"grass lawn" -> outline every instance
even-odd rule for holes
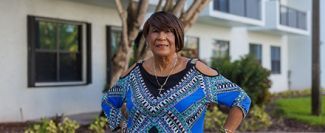
[[[286,118],[292,119],[313,125],[318,125],[325,126],[325,97],[323,94],[322,99],[322,112],[320,116],[312,116],[311,113],[311,98],[309,97],[305,97],[289,98],[285,98],[276,100],[276,104],[283,113],[283,116]]]

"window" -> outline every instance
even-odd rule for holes
[[[280,5],[280,24],[283,25],[295,28],[304,29],[306,29],[306,12],[300,11],[296,9],[291,8],[283,5]]]
[[[219,59],[224,58],[228,58],[230,56],[229,53],[229,41],[221,40],[215,40],[213,44],[213,48],[212,53],[213,51],[212,56],[212,58]]]
[[[281,54],[280,47],[278,47],[272,46],[271,49],[271,72],[274,74],[280,74],[281,72]]]
[[[199,38],[197,37],[189,36],[185,36],[184,41],[184,46],[182,50],[180,52],[181,55],[189,58],[199,58]]]
[[[244,17],[246,17],[259,20],[261,19],[261,0],[214,0],[213,3],[213,9],[219,11],[236,15]]]
[[[87,84],[91,82],[90,45],[90,24],[84,22],[80,22],[47,18],[42,17],[28,16],[28,87],[47,86],[78,85]]]
[[[262,45],[258,44],[254,44],[252,42],[249,46],[249,53],[254,56],[255,56],[255,57],[260,64],[262,64]]]

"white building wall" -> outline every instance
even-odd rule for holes
[[[311,69],[312,50],[311,37],[312,33],[310,32],[311,33],[307,36],[289,36],[288,39],[288,46],[289,68],[290,74],[289,78],[290,84],[289,89],[293,89],[295,90],[311,88]],[[311,1],[303,0],[293,1],[295,0],[287,0],[287,4],[291,7],[297,8],[298,10],[305,11],[311,14]],[[311,29],[311,21],[309,22],[307,26],[308,29]]]
[[[238,28],[225,27],[217,25],[209,25],[200,23],[196,23],[189,30],[186,34],[191,36],[195,36],[200,38],[199,55],[200,59],[210,63],[210,58],[212,55],[213,43],[214,39],[225,40],[230,40],[230,55],[232,60],[236,60],[240,59],[240,57],[245,55],[249,53],[249,43],[257,43],[262,44],[263,50],[263,67],[264,67],[270,70],[271,66],[271,59],[270,46],[277,46],[281,47],[281,74],[271,74],[270,78],[273,82],[272,86],[270,89],[271,92],[275,92],[282,91],[288,89],[288,85],[287,74],[288,67],[287,62],[288,62],[287,51],[288,47],[287,46],[287,39],[281,35],[272,34],[260,32],[255,32],[249,31],[245,28],[237,27]]]
[[[0,122],[17,121],[21,121],[40,118],[46,116],[53,116],[62,113],[66,115],[74,113],[92,112],[100,110],[100,102],[103,88],[105,84],[106,71],[106,32],[105,25],[120,25],[119,17],[114,9],[108,9],[104,7],[95,6],[74,2],[59,0],[0,0],[0,14],[1,18],[0,23],[0,43],[1,47],[0,52],[0,80]],[[71,20],[91,22],[92,26],[92,84],[84,86],[62,87],[49,87],[27,88],[27,15],[31,15]]]
[[[290,89],[303,89],[310,88],[311,86],[311,40],[310,36],[305,37],[299,36],[295,36],[297,37],[289,37],[288,42],[288,47],[289,65],[289,70],[291,74],[290,77],[291,84]]]
[[[245,55],[249,53],[248,37],[248,33],[246,28],[236,27],[238,28],[232,28],[231,33],[230,53],[231,59],[232,61],[240,59],[240,57]]]
[[[224,27],[212,25],[210,25],[199,23],[195,23],[189,30],[186,34],[187,35],[198,37],[199,37],[199,58],[205,61],[206,62],[210,62],[210,59],[212,55],[212,51],[213,47],[212,45],[215,39],[220,40],[228,40],[230,41],[230,45],[232,45],[231,38],[231,29],[228,27]]]
[[[248,40],[247,44],[250,43],[254,43],[261,44],[262,46],[262,66],[267,69],[271,71],[271,46],[275,46],[280,47],[281,55],[281,73],[279,74],[271,74],[270,78],[272,81],[272,85],[270,89],[271,92],[276,92],[283,91],[288,89],[288,82],[287,78],[288,62],[287,49],[288,49],[286,36],[279,35],[275,34],[266,33],[258,32],[249,32],[248,35]],[[246,46],[249,47],[249,46],[250,45]]]

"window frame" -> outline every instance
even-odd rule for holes
[[[55,18],[36,16],[32,15],[27,15],[27,36],[28,40],[27,44],[28,50],[28,54],[27,58],[28,62],[28,87],[46,87],[69,86],[89,85],[92,81],[91,72],[91,24],[87,22],[78,21],[61,19]],[[39,34],[38,26],[39,22],[43,22],[63,23],[77,25],[80,30],[80,42],[81,52],[80,50],[81,56],[80,54],[81,60],[81,72],[82,72],[80,81],[64,81],[44,82],[36,81],[36,52],[37,50],[36,45],[38,44]]]
[[[118,32],[118,31],[122,32],[122,28],[121,26],[107,25],[106,26],[106,58],[107,56],[106,61],[106,73],[107,79],[106,77],[107,85],[108,86],[110,86],[110,82],[112,77],[112,59],[114,55],[117,52],[113,50],[113,46],[112,41],[113,41],[112,34],[114,32]],[[119,44],[116,44],[116,49],[114,50],[117,50]]]

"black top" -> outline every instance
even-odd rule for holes
[[[145,84],[149,91],[154,97],[158,97],[159,95],[159,90],[158,90],[160,87],[157,82],[155,75],[152,75],[145,70],[142,65],[144,63],[142,62],[138,64],[140,69],[141,74],[144,79]],[[163,86],[164,90],[161,93],[161,94],[165,92],[173,87],[179,83],[180,81],[186,74],[190,69],[192,67],[196,64],[194,64],[191,63],[191,60],[190,59],[187,63],[186,68],[179,72],[171,75],[170,76],[164,87]],[[165,81],[167,77],[168,76],[163,77],[159,77],[159,76],[157,77],[160,84],[163,84]]]

